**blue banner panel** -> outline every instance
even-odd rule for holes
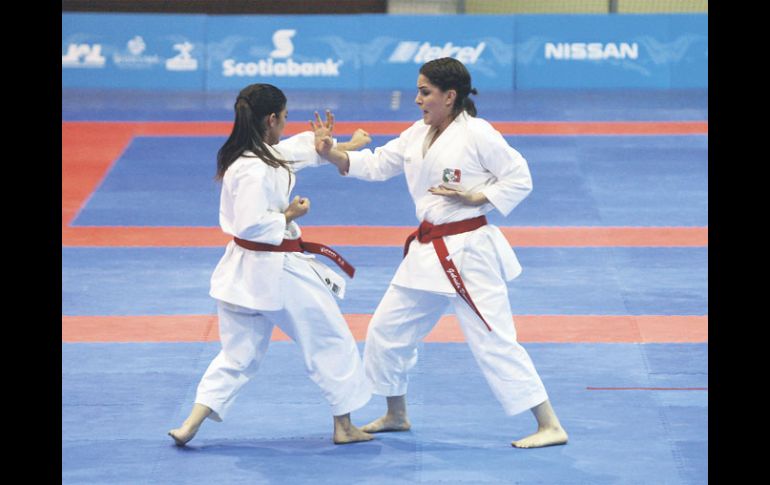
[[[205,46],[204,39],[206,17],[202,15],[116,14],[84,14],[62,13],[62,87],[185,89],[202,90],[204,85],[204,65]]]
[[[356,44],[362,35],[359,16],[309,15],[290,15],[264,16],[254,15],[250,16],[211,16],[208,20],[208,69],[207,89],[215,91],[241,88],[253,83],[270,83],[282,88],[325,89],[361,89],[361,71]]]
[[[708,15],[670,15],[669,19],[670,33],[670,47],[667,54],[672,58],[671,71],[671,88],[699,88],[708,86]]]
[[[708,88],[708,14],[634,15],[264,15],[73,14],[62,13],[62,88],[107,88],[232,91],[257,82],[271,83],[285,89],[320,90],[415,90],[419,67],[426,62],[439,57],[454,57],[466,64],[479,91],[539,88]]]
[[[515,16],[462,15],[444,16],[397,16],[368,15],[361,18],[366,37],[363,44],[358,46],[363,68],[363,89],[404,89],[416,91],[416,85],[419,69],[425,62],[441,57],[453,57],[463,62],[471,74],[474,86],[481,90],[513,89],[513,64],[514,52],[512,42]]]
[[[515,44],[516,50],[515,87],[519,89],[536,88],[654,88],[707,87],[707,56],[708,40],[706,28],[708,15],[523,15],[516,18]]]

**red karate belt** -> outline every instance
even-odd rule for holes
[[[455,235],[477,229],[487,224],[487,218],[483,215],[475,218],[443,224],[435,225],[424,220],[417,229],[407,237],[404,248],[404,258],[407,254],[411,243],[415,238],[422,243],[432,242],[437,255],[448,279],[457,293],[476,313],[491,333],[491,328],[472,300],[456,267],[449,255],[443,236]]]
[[[318,243],[302,241],[301,239],[284,239],[280,245],[272,245],[254,242],[234,237],[233,239],[236,244],[246,249],[257,251],[280,252],[307,252],[322,255],[332,259],[351,279],[354,276],[355,268],[342,257],[341,255],[331,248],[322,244]]]

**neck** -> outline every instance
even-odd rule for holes
[[[435,127],[437,131],[437,136],[443,132],[457,117],[461,113],[456,113],[458,114],[452,114],[442,121],[437,125]]]
[[[437,125],[435,127],[436,132],[436,136],[440,135],[451,123],[453,119],[453,118],[450,117],[448,118]]]

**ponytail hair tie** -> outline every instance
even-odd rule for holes
[[[475,88],[471,88],[469,92],[470,94],[477,95],[478,93],[478,92]]]

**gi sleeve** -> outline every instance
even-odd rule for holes
[[[413,126],[400,134],[400,136],[377,148],[373,152],[370,148],[358,151],[348,151],[350,166],[348,173],[351,177],[369,181],[384,181],[402,173],[404,169],[404,158]]]
[[[242,239],[268,244],[277,245],[282,242],[287,222],[284,213],[269,210],[269,198],[274,181],[269,176],[272,172],[272,168],[260,163],[251,166],[237,174],[232,187],[233,207],[233,227],[234,235]],[[284,170],[282,167],[276,170]]]
[[[481,165],[495,176],[497,180],[482,190],[482,192],[494,207],[506,216],[532,191],[533,185],[527,162],[522,155],[508,144],[500,133],[486,121],[478,120],[484,122],[480,129],[476,130],[475,137]]]
[[[316,167],[328,162],[317,154],[315,147],[315,134],[310,131],[306,131],[280,141],[274,147],[284,159],[290,162],[294,173],[306,167]],[[336,145],[336,138],[334,142]]]

